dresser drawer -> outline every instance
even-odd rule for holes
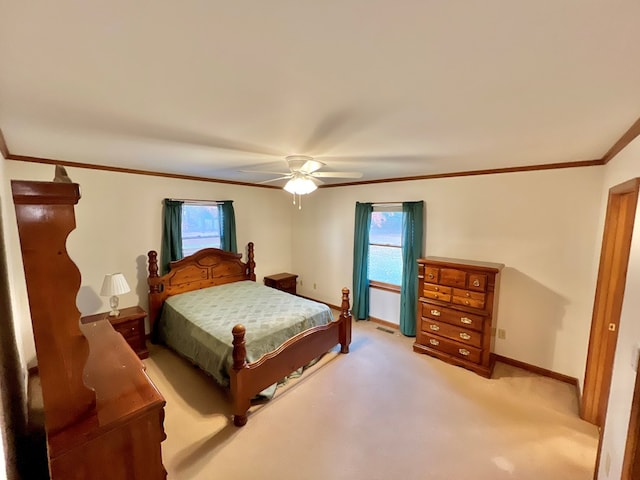
[[[115,330],[121,334],[124,338],[128,340],[133,339],[138,339],[142,334],[142,330],[143,324],[138,320],[134,320],[126,322],[114,325]]]
[[[427,291],[440,293],[445,294],[451,294],[452,292],[452,288],[450,287],[439,285],[438,284],[424,283],[424,289],[425,293]]]
[[[440,271],[440,279],[438,283],[454,287],[460,287],[464,288],[466,285],[466,272],[461,270],[448,268],[441,268]]]
[[[481,350],[472,346],[463,344],[441,337],[422,332],[421,332],[419,340],[424,345],[428,347],[457,357],[473,363],[480,363],[481,359]]]
[[[279,282],[279,288],[283,290],[288,290],[295,289],[296,285],[296,278],[292,278],[290,279],[283,280]]]
[[[422,332],[429,333],[449,338],[453,340],[480,348],[482,345],[482,334],[476,331],[467,329],[453,325],[426,318],[422,318],[421,326]]]
[[[436,267],[425,266],[424,271],[424,275],[425,281],[432,282],[438,282],[439,280],[439,273],[440,269]]]
[[[487,275],[485,274],[469,273],[468,278],[468,289],[482,292],[486,291],[487,283]]]
[[[451,302],[451,298],[452,298],[450,294],[445,294],[438,292],[437,292],[425,290],[423,292],[424,297],[439,300],[445,302]]]
[[[483,309],[485,305],[485,294],[483,293],[476,292],[454,288],[453,293],[452,302],[461,305],[470,306],[474,308],[478,308]]]
[[[484,317],[480,315],[476,315],[440,306],[427,303],[422,303],[422,316],[434,319],[443,322],[462,327],[479,331],[482,331],[483,327]]]

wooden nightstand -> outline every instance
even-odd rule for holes
[[[296,280],[298,276],[293,274],[287,273],[280,273],[264,277],[264,284],[267,286],[290,293],[296,295]]]
[[[116,331],[120,333],[141,360],[148,357],[148,351],[146,345],[146,341],[144,320],[147,314],[143,309],[138,306],[125,308],[121,309],[118,317],[109,316],[109,312],[105,312],[83,317],[81,319],[81,323],[85,324],[105,319],[108,319]]]

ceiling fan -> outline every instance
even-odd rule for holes
[[[360,172],[326,172],[318,171],[326,165],[310,156],[300,155],[291,155],[284,158],[289,168],[289,172],[278,172],[255,170],[242,170],[246,172],[274,175],[280,175],[276,178],[260,182],[260,184],[264,184],[282,180],[288,180],[283,189],[293,195],[293,203],[296,204],[296,194],[298,197],[298,204],[301,209],[300,196],[311,193],[317,189],[317,186],[325,183],[319,178],[361,178],[363,174]]]
[[[327,172],[319,171],[325,164],[309,156],[301,155],[291,155],[284,158],[289,168],[289,172],[277,172],[257,170],[242,170],[245,172],[258,173],[272,175],[279,175],[279,177],[260,182],[260,184],[264,184],[287,179],[288,181],[283,188],[290,193],[297,195],[304,195],[312,192],[320,185],[324,183],[320,178],[361,178],[363,174],[360,172]]]

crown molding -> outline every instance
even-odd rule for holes
[[[602,158],[603,164],[606,164],[613,158],[630,143],[637,137],[640,135],[640,117],[607,152]]]
[[[521,172],[605,165],[637,137],[640,136],[640,117],[614,144],[601,159],[522,166],[454,172],[437,174],[423,175],[341,183],[320,186],[319,188],[328,188],[421,180],[432,179],[497,174]],[[253,183],[227,180],[196,176],[127,168],[115,167],[62,160],[12,154],[8,148],[2,131],[0,128],[0,151],[5,159],[19,161],[59,165],[80,168],[161,177],[245,186],[272,189],[280,189],[280,187],[269,185],[261,185]]]

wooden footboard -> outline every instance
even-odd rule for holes
[[[265,355],[253,363],[246,363],[245,332],[244,325],[236,325],[233,329],[233,366],[229,373],[231,393],[233,400],[233,407],[234,425],[239,426],[245,425],[248,419],[247,414],[252,399],[263,390],[328,351],[337,344],[341,344],[341,353],[348,353],[351,340],[351,327],[352,321],[349,298],[349,289],[343,287],[342,294],[341,314],[338,319],[326,325],[314,327],[298,334],[287,341],[276,350]]]

